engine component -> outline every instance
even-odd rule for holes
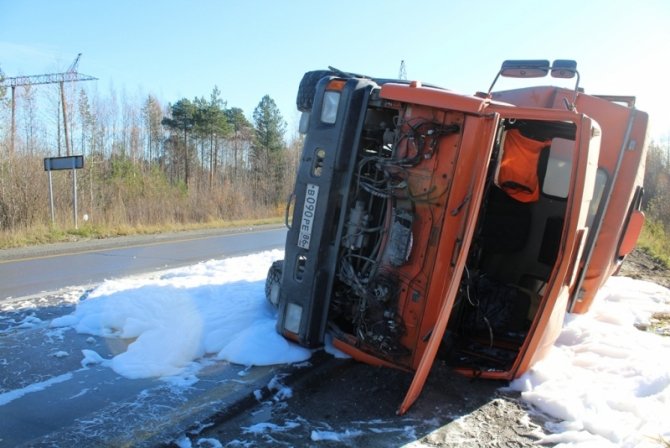
[[[412,226],[414,218],[412,213],[407,210],[399,208],[394,208],[393,213],[393,219],[390,232],[386,255],[390,264],[395,267],[403,266],[409,259],[411,252],[413,241]]]
[[[365,206],[364,202],[359,200],[355,204],[354,208],[350,210],[346,234],[342,240],[342,245],[347,248],[353,250],[359,249],[363,246],[365,239],[364,229],[367,227],[369,218],[367,213],[365,211]]]

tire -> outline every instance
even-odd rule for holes
[[[316,91],[316,86],[320,79],[329,76],[336,76],[336,72],[329,70],[318,70],[307,72],[304,74],[299,86],[296,102],[297,109],[302,112],[311,112]]]
[[[276,260],[270,267],[266,278],[265,289],[265,295],[267,300],[273,307],[277,308],[279,303],[279,292],[283,271],[283,260]]]

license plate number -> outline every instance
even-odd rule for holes
[[[298,247],[309,250],[313,224],[315,216],[319,190],[319,186],[314,184],[307,184],[304,204],[303,208],[302,217],[300,224],[300,229],[298,241]]]

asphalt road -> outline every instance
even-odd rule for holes
[[[212,230],[157,235],[117,238],[102,240],[72,242],[22,249],[0,251],[0,300],[46,293],[70,286],[88,285],[98,283],[104,280],[193,264],[197,262],[223,258],[277,248],[283,248],[286,232],[283,227],[268,226],[254,229]]]
[[[204,368],[198,372],[198,383],[192,386],[169,383],[156,378],[130,379],[120,376],[107,366],[83,364],[83,354],[90,349],[106,360],[125,350],[129,340],[111,339],[77,333],[68,327],[54,328],[49,325],[52,318],[68,314],[75,306],[63,298],[61,293],[110,278],[142,273],[283,247],[286,229],[274,226],[254,229],[215,230],[77,242],[13,250],[0,251],[0,305],[4,307],[0,317],[0,447],[43,446],[157,446],[165,443],[202,421],[248,401],[255,404],[257,395],[275,376],[284,377],[291,371],[291,366],[243,367],[212,359],[203,360]]]
[[[156,378],[131,379],[120,376],[108,366],[82,363],[85,350],[91,350],[107,360],[124,350],[129,341],[81,334],[68,327],[54,328],[49,325],[51,319],[73,311],[74,305],[60,304],[57,295],[22,300],[23,308],[0,313],[0,448],[37,447],[155,447],[168,443],[190,428],[197,427],[199,421],[206,420],[254,397],[256,390],[262,390],[277,375],[284,376],[291,372],[291,367],[283,365],[247,368],[211,358],[200,360],[204,367],[197,373],[197,384],[180,384]]]

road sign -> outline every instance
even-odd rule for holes
[[[78,229],[77,208],[77,179],[75,170],[83,168],[84,162],[83,155],[76,155],[74,156],[56,157],[44,158],[44,170],[48,172],[49,184],[49,195],[52,226],[55,222],[55,217],[53,197],[52,176],[50,171],[57,170],[73,170],[73,216],[75,228]]]
[[[76,156],[56,157],[44,158],[44,170],[47,171],[56,170],[79,169],[83,168],[84,162],[83,155],[74,155]]]

